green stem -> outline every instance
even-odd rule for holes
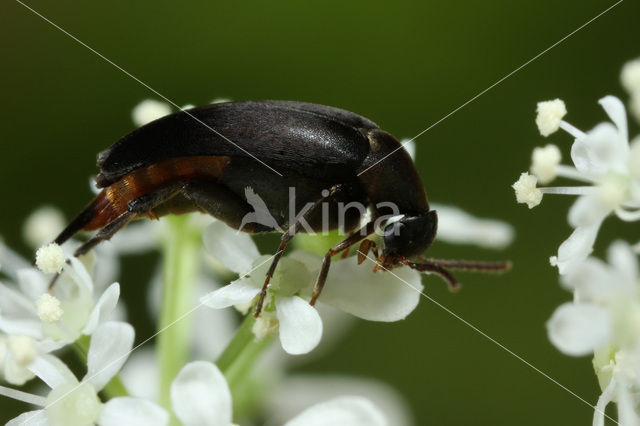
[[[116,374],[102,390],[101,392],[107,400],[115,397],[126,396],[130,396],[120,377]],[[73,350],[82,363],[86,365],[88,352],[90,343],[90,337],[82,335],[72,346]]]
[[[159,398],[161,405],[170,410],[171,406],[170,395],[170,389],[171,383],[181,369],[188,360],[191,317],[187,314],[192,308],[192,298],[197,270],[198,248],[198,233],[188,227],[188,216],[173,216],[167,218],[169,223],[169,232],[165,242],[163,264],[163,284],[162,305],[158,327],[157,351],[159,372]],[[172,419],[172,423],[176,423],[176,419]]]
[[[269,345],[273,339],[273,336],[269,336],[257,341],[252,330],[255,323],[255,318],[249,314],[244,320],[231,341],[227,347],[217,360],[216,363],[225,376],[233,396],[234,408],[234,415],[241,416],[247,411],[252,410],[254,395],[250,395],[250,391],[255,387],[251,382],[254,369],[257,360],[262,353]]]
[[[223,373],[230,367],[242,352],[255,338],[252,329],[255,323],[255,319],[252,314],[248,314],[237,331],[232,339],[227,346],[222,354],[217,358],[216,364]]]
[[[269,336],[259,340],[254,340],[249,344],[245,348],[235,361],[223,372],[232,391],[246,379],[250,375],[257,360],[264,350],[269,346],[273,339],[273,336]]]

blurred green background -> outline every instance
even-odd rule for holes
[[[215,97],[300,100],[342,107],[367,116],[401,139],[412,137],[615,3],[601,0],[565,1],[350,1],[297,2],[125,1],[96,2],[28,0],[28,5],[178,104],[205,104]],[[570,232],[565,216],[572,198],[547,196],[541,206],[531,211],[515,202],[511,184],[528,166],[532,148],[548,142],[538,135],[534,120],[535,102],[558,97],[566,100],[570,122],[585,131],[606,118],[596,101],[608,93],[627,98],[618,81],[622,63],[640,55],[640,3],[627,0],[417,139],[417,164],[431,200],[456,205],[477,215],[510,221],[517,229],[517,239],[509,249],[500,252],[436,243],[428,253],[433,257],[483,259],[510,258],[515,269],[504,277],[463,275],[464,291],[451,295],[437,277],[424,278],[426,293],[591,403],[595,403],[600,392],[589,359],[564,357],[548,341],[544,325],[556,306],[572,297],[558,286],[556,271],[547,262]],[[2,95],[0,137],[1,181],[0,235],[26,256],[31,256],[20,235],[23,219],[43,203],[59,206],[69,218],[89,200],[88,177],[96,172],[94,155],[133,129],[129,116],[133,106],[153,93],[16,2],[7,0],[0,7],[0,88]],[[591,424],[592,409],[424,298],[408,320],[391,324],[360,322],[331,354],[303,367],[305,371],[353,374],[381,379],[398,389],[410,403],[417,425],[504,424],[539,425]],[[124,299],[140,298],[149,270],[132,266],[142,261],[152,265],[155,255],[130,260],[122,280]],[[607,219],[595,247],[600,254],[614,237],[636,242],[640,236],[636,227]],[[0,420],[5,421],[25,408],[0,400]],[[567,159],[571,140],[565,133],[551,136]]]

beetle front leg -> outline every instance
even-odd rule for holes
[[[367,257],[369,251],[373,251],[376,260],[379,256],[379,255],[376,243],[372,240],[366,239],[360,244],[357,255],[357,261],[359,265],[362,264]]]
[[[373,233],[375,229],[375,222],[373,221],[368,223],[359,230],[351,234],[347,238],[330,249],[325,256],[322,264],[321,269],[315,284],[310,304],[313,306],[316,302],[321,293],[326,281],[331,262],[331,258],[335,255],[345,250],[348,250],[351,246],[364,239]]]

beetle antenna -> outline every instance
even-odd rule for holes
[[[512,265],[510,261],[485,262],[481,261],[450,260],[427,258],[421,255],[419,259],[425,263],[415,263],[405,259],[400,262],[420,272],[429,272],[438,275],[446,281],[452,291],[458,290],[460,285],[453,275],[448,270],[457,270],[478,272],[497,273],[504,272],[510,269]]]
[[[448,285],[451,291],[456,291],[460,288],[460,284],[450,272],[443,266],[436,262],[416,263],[410,261],[406,259],[400,261],[411,268],[420,272],[424,272],[433,273],[441,277]]]
[[[491,262],[481,261],[453,260],[449,260],[429,258],[423,256],[419,256],[420,260],[428,264],[437,265],[443,268],[454,270],[471,271],[475,272],[498,273],[505,272],[511,269],[512,265],[511,261],[495,261]]]

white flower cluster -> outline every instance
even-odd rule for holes
[[[119,274],[119,256],[156,248],[170,239],[167,230],[153,222],[127,226],[111,242],[99,245],[94,252],[79,259],[68,255],[67,248],[49,243],[65,224],[62,214],[53,207],[42,207],[26,220],[24,239],[37,250],[35,268],[0,242],[0,266],[5,279],[0,284],[0,380],[16,387],[36,378],[45,384],[36,395],[0,385],[0,394],[37,407],[8,421],[7,425],[167,425],[173,416],[186,426],[231,426],[234,416],[232,397],[241,399],[238,405],[247,405],[247,396],[264,395],[262,415],[288,426],[316,425],[379,426],[412,424],[403,400],[388,386],[369,380],[342,377],[284,377],[286,369],[282,351],[262,358],[266,368],[250,365],[225,369],[200,358],[220,360],[234,343],[233,339],[243,332],[231,310],[222,308],[233,306],[246,314],[260,291],[272,256],[261,256],[251,238],[215,221],[206,227],[198,219],[195,235],[204,234],[204,246],[210,255],[202,265],[240,274],[240,278],[223,287],[201,272],[194,293],[179,296],[193,300],[194,325],[188,340],[188,359],[182,361],[163,385],[166,395],[160,395],[162,368],[160,354],[149,347],[136,351],[133,326],[122,320],[126,312],[119,303],[120,285],[111,281]],[[403,267],[391,274],[373,273],[373,265],[358,265],[355,257],[334,261],[317,308],[308,304],[322,258],[308,251],[294,251],[283,257],[270,283],[262,314],[248,330],[251,342],[258,344],[271,335],[278,335],[282,349],[289,354],[307,354],[319,345],[324,332],[327,341],[344,331],[351,315],[367,320],[388,322],[402,320],[417,307],[423,287],[419,272]],[[513,228],[496,220],[478,219],[457,208],[439,205],[440,227],[438,238],[448,242],[480,245],[487,248],[503,248],[513,240]],[[133,110],[132,118],[139,127],[172,112],[170,104],[146,99]],[[86,374],[79,380],[56,353],[73,347],[86,364]],[[158,316],[169,299],[161,297],[159,273],[149,285],[150,314]],[[407,144],[407,151],[415,156],[415,145]],[[198,302],[213,309],[198,309]],[[55,273],[55,285],[49,285]]]
[[[525,203],[531,208],[539,204],[545,194],[569,194],[578,196],[568,214],[569,223],[574,229],[572,235],[560,245],[557,256],[550,257],[551,265],[558,266],[562,286],[573,293],[573,300],[558,307],[547,324],[549,339],[563,353],[573,356],[591,355],[602,393],[595,408],[593,425],[604,426],[606,405],[612,401],[617,403],[619,424],[628,426],[640,424],[640,279],[637,249],[622,241],[616,241],[609,247],[608,264],[590,255],[602,221],[612,213],[624,221],[640,221],[640,136],[629,141],[626,112],[623,104],[617,97],[607,96],[599,101],[611,121],[599,124],[588,132],[582,132],[564,120],[567,110],[561,99],[538,103],[536,122],[541,134],[546,137],[561,128],[575,138],[570,152],[573,166],[562,165],[560,149],[554,145],[536,148],[532,156],[531,175],[525,172],[513,186],[518,203]],[[632,96],[632,111],[638,116],[640,99],[640,59],[627,64],[622,71],[622,83]],[[537,183],[547,184],[557,177],[567,178],[583,182],[583,186],[555,187],[537,187]]]
[[[640,136],[629,142],[625,108],[621,101],[613,96],[606,96],[599,101],[612,122],[601,123],[585,134],[562,119],[566,111],[562,100],[542,102],[538,104],[537,124],[542,135],[548,135],[560,128],[572,135],[575,139],[571,148],[571,156],[574,166],[560,165],[561,155],[559,148],[551,144],[534,150],[532,156],[531,175],[525,171],[513,185],[518,203],[526,203],[530,209],[541,203],[544,194],[561,194],[578,195],[577,199],[569,211],[568,219],[575,232],[559,247],[558,255],[551,258],[552,265],[557,265],[561,274],[565,274],[575,265],[585,260],[591,251],[602,222],[612,213],[624,221],[640,221]],[[556,187],[537,187],[538,182],[547,184],[557,177],[569,178],[585,184],[580,186]]]

